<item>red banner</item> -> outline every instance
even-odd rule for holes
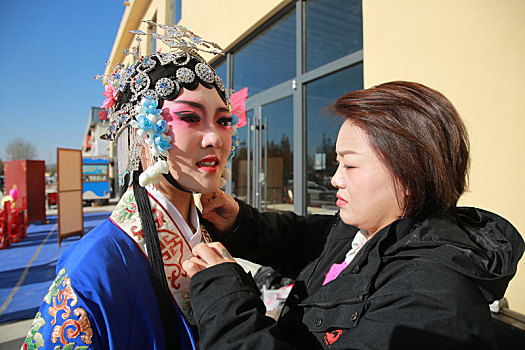
[[[239,119],[237,124],[237,128],[240,128],[246,125],[246,100],[248,96],[248,88],[246,87],[234,93],[230,97],[230,101],[232,108],[232,112],[231,110],[232,115],[236,115]]]

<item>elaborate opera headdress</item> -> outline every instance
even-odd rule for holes
[[[141,42],[141,36],[148,35],[165,43],[172,50],[164,53],[157,52],[145,57],[140,55],[140,48],[122,51],[127,55],[133,55],[134,61],[128,68],[121,63],[117,64],[113,73],[96,76],[97,80],[104,77],[107,82],[104,93],[106,97],[103,106],[108,112],[109,126],[101,138],[117,142],[119,183],[123,186],[125,174],[139,170],[140,159],[143,143],[148,145],[155,163],[147,168],[139,177],[140,186],[158,182],[164,177],[177,188],[182,189],[171,176],[167,161],[168,151],[172,146],[171,137],[166,135],[169,127],[161,114],[161,108],[164,100],[173,100],[177,98],[182,88],[194,90],[201,84],[208,88],[214,88],[230,110],[229,92],[215,72],[197,52],[221,54],[218,44],[204,40],[183,26],[176,25],[170,26],[157,24],[148,20],[143,22],[165,29],[165,35],[134,30],[130,32],[137,35],[136,41]],[[231,125],[232,147],[228,160],[232,157],[238,142],[235,125]],[[230,178],[229,169],[224,169],[223,178]],[[221,187],[225,185],[225,180],[221,178]]]

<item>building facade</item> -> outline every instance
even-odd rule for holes
[[[207,40],[219,43],[226,53],[220,57],[206,56],[229,88],[235,91],[247,88],[247,125],[239,129],[240,146],[231,166],[233,176],[228,185],[229,192],[263,210],[292,210],[300,214],[335,212],[335,192],[329,183],[334,170],[334,146],[341,120],[329,114],[326,108],[338,97],[348,92],[392,80],[418,81],[443,93],[452,101],[466,122],[471,138],[472,157],[469,192],[462,197],[460,204],[476,206],[497,212],[510,220],[521,232],[525,232],[525,218],[521,213],[521,199],[525,194],[525,165],[523,161],[525,141],[520,134],[524,127],[525,91],[525,3],[515,0],[494,1],[490,0],[450,0],[427,2],[412,0],[381,1],[377,0],[270,0],[253,1],[234,0],[131,0],[123,3],[126,7],[110,57],[110,63],[131,63],[121,51],[138,45],[130,30],[155,31],[154,27],[140,21],[148,19],[158,23],[184,25]],[[525,313],[525,299],[521,292],[525,287],[525,262],[521,261],[517,277],[511,282],[507,295],[511,309]],[[140,51],[147,54],[167,49],[161,44],[143,40]]]
[[[82,151],[83,156],[90,157],[109,157],[113,154],[111,145],[109,141],[103,140],[100,137],[105,131],[107,127],[104,123],[105,113],[102,107],[91,107],[90,110],[83,138]]]

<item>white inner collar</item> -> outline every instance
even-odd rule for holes
[[[369,238],[369,232],[365,230],[360,229],[356,234],[351,244],[351,248],[346,255],[345,260],[346,263],[349,264],[357,254],[361,248],[365,245]]]
[[[192,226],[195,227],[195,232],[190,228],[177,209],[164,195],[164,194],[157,189],[153,185],[149,184],[146,187],[147,191],[163,206],[173,220],[192,248],[197,244],[201,242],[202,236],[200,226],[199,218],[197,214],[197,210],[192,197],[190,208],[190,221]]]

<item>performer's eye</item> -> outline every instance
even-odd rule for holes
[[[223,117],[219,119],[218,119],[217,123],[222,126],[229,126],[231,123],[233,119],[230,115],[229,117]]]
[[[183,121],[190,123],[195,123],[200,121],[201,119],[201,117],[197,114],[193,112],[175,112],[176,115]]]

